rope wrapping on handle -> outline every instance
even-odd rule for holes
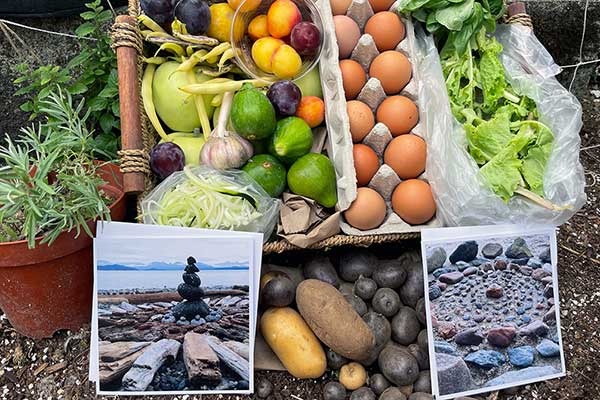
[[[139,172],[148,175],[152,172],[151,171],[149,165],[149,157],[148,152],[144,149],[130,149],[126,150],[121,150],[117,152],[121,160],[120,169],[122,173]]]
[[[111,34],[112,43],[111,46],[114,50],[119,47],[131,47],[135,49],[139,53],[137,54],[142,54],[143,50],[143,42],[139,30],[136,26],[132,26],[126,23],[115,22],[112,27]]]
[[[519,24],[531,28],[529,29],[533,29],[533,24],[532,19],[530,15],[525,13],[520,13],[509,17],[508,16],[504,18],[504,22],[507,24]]]

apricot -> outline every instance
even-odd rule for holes
[[[290,46],[285,43],[274,51],[271,61],[272,72],[280,79],[290,79],[298,74],[302,66],[302,60],[298,53]]]
[[[256,41],[261,38],[269,36],[267,25],[267,15],[258,15],[251,20],[248,26],[248,34],[252,40]]]
[[[276,38],[282,38],[289,35],[295,25],[302,21],[302,16],[296,4],[291,0],[276,0],[271,5],[267,13],[267,21],[269,34]]]
[[[272,66],[272,59],[274,54],[276,50],[285,43],[281,40],[270,37],[265,37],[257,40],[252,46],[251,52],[252,58],[258,67],[262,70],[269,73],[273,73]]]
[[[312,128],[319,126],[323,122],[325,114],[325,105],[322,99],[314,96],[303,96],[296,111],[296,116],[302,119]]]

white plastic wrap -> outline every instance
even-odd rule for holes
[[[582,124],[582,110],[579,101],[561,85],[554,77],[560,70],[544,47],[528,28],[515,25],[499,25],[495,38],[505,47],[500,59],[506,71],[506,79],[518,93],[527,95],[535,101],[538,107],[541,121],[552,129],[555,139],[544,177],[545,198],[557,205],[570,207],[562,211],[551,211],[517,195],[506,203],[488,188],[467,148],[466,132],[452,114],[437,50],[430,35],[424,33],[421,27],[416,27],[416,57],[419,61],[420,76],[421,117],[426,120],[428,149],[427,160],[427,177],[433,188],[439,215],[447,226],[456,226],[510,223],[552,224],[559,225],[565,222],[584,205],[586,198],[584,190],[585,182],[583,168],[579,160],[580,139],[579,134]]]
[[[239,221],[237,226],[233,227],[227,226],[213,226],[209,223],[205,224],[195,223],[193,227],[216,229],[228,229],[243,231],[263,233],[265,242],[269,238],[278,220],[281,201],[269,196],[246,172],[239,170],[233,170],[219,171],[206,166],[196,166],[188,170],[192,175],[206,179],[212,182],[218,181],[220,188],[219,192],[227,195],[240,194],[247,198],[253,198],[257,214],[246,223]],[[144,199],[141,205],[144,224],[162,224],[158,216],[163,208],[162,202],[165,197],[175,190],[182,190],[181,185],[187,183],[190,179],[183,170],[172,174],[157,186]],[[198,221],[216,211],[216,206],[207,204],[194,214]],[[169,225],[184,226],[191,225],[175,222]]]

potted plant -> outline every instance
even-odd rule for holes
[[[93,289],[93,259],[92,240],[97,219],[124,219],[125,206],[121,175],[116,165],[95,160],[91,148],[93,138],[85,123],[90,112],[83,114],[83,101],[74,107],[71,95],[59,89],[44,101],[43,106],[48,121],[22,130],[18,140],[7,139],[6,146],[0,150],[0,173],[0,306],[13,326],[20,332],[32,338],[50,337],[58,329],[76,329],[90,321]]]

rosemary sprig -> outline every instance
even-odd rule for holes
[[[6,147],[0,147],[0,157],[6,165],[0,168],[0,242],[23,240],[27,240],[29,248],[34,248],[36,237],[43,235],[41,242],[51,244],[64,231],[76,230],[78,236],[83,231],[92,236],[87,222],[97,218],[110,219],[108,204],[110,199],[99,188],[104,182],[96,173],[99,164],[94,164],[93,151],[93,132],[86,127],[86,121],[90,112],[83,113],[84,105],[83,101],[76,105],[68,92],[58,88],[41,102],[41,107],[48,120],[35,126],[23,128],[19,139],[11,140],[8,136]]]

